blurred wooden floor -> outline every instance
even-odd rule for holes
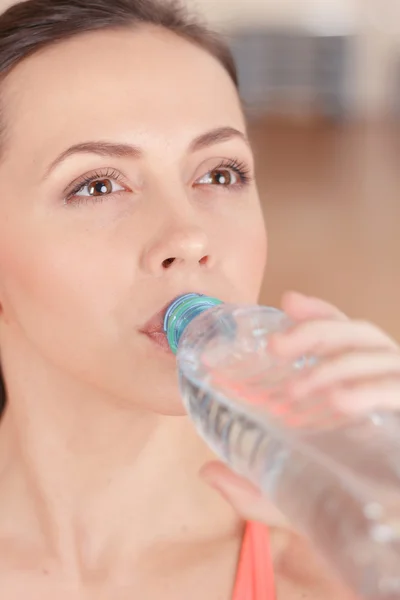
[[[381,126],[341,125],[293,125],[264,122],[250,124],[250,133],[255,149],[260,191],[269,233],[269,261],[262,294],[263,303],[278,304],[283,290],[294,289],[329,300],[354,317],[371,319],[387,330],[400,341],[400,129],[392,125]]]

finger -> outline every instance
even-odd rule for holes
[[[270,345],[271,351],[283,358],[293,359],[305,355],[325,356],[329,354],[347,350],[380,350],[399,351],[397,344],[385,333],[371,323],[362,321],[333,321],[318,320],[303,322],[286,332],[271,335]]]
[[[387,410],[400,411],[400,377],[394,376],[381,381],[376,385],[371,385],[371,381],[359,385],[349,386],[329,392],[329,398],[339,409],[348,414],[364,414],[374,410],[385,411]]]
[[[288,383],[287,390],[289,394],[295,397],[302,397],[316,392],[321,389],[357,381],[359,383],[363,380],[380,377],[385,378],[392,376],[400,376],[400,353],[394,352],[373,352],[365,353],[353,353],[340,355],[330,360],[319,363],[303,377]]]
[[[282,308],[288,315],[290,317],[296,321],[300,321],[312,319],[321,319],[348,320],[347,316],[335,306],[318,298],[307,296],[293,291],[284,293],[282,300]]]
[[[204,480],[221,494],[244,520],[260,522],[270,527],[278,527],[292,530],[293,528],[287,520],[273,504],[254,486],[243,478],[233,472],[226,466],[221,463],[214,462],[206,465],[202,470],[200,474]]]

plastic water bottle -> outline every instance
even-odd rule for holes
[[[313,357],[303,357],[293,364],[278,360],[268,350],[269,334],[287,329],[291,324],[286,315],[276,309],[257,306],[237,306],[222,304],[219,300],[194,294],[179,297],[170,307],[166,315],[164,326],[171,348],[177,355],[180,388],[187,411],[200,434],[219,457],[235,471],[248,479],[267,495],[298,529],[308,536],[322,555],[350,587],[363,598],[370,600],[400,600],[400,417],[396,414],[371,414],[366,417],[351,417],[341,412],[321,397],[309,397],[306,402],[293,401],[284,394],[283,384],[295,376],[298,370],[311,368],[315,361]]]

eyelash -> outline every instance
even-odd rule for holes
[[[79,196],[74,201],[74,197],[85,187],[97,180],[105,179],[106,178],[122,184],[125,181],[123,175],[114,169],[107,169],[103,171],[96,171],[88,174],[79,179],[73,186],[74,187],[66,192],[64,202],[66,204],[78,204],[86,202],[98,203],[103,201],[108,196],[117,194],[122,192],[115,192],[112,194],[107,194],[96,196]],[[239,182],[228,186],[216,186],[224,188],[228,191],[233,188],[237,189],[242,188],[251,183],[252,179],[250,168],[244,162],[237,159],[225,159],[208,172],[210,173],[223,169],[232,170],[239,178]]]
[[[223,169],[229,169],[235,172],[239,176],[240,182],[229,186],[219,186],[222,187],[226,187],[229,192],[229,188],[233,188],[244,187],[252,182],[252,178],[250,169],[246,163],[237,159],[230,159],[226,160],[224,159],[217,166],[210,170],[210,172],[217,171]]]
[[[65,204],[72,203],[73,198],[77,194],[86,186],[97,180],[106,179],[114,180],[116,182],[123,184],[124,178],[120,172],[110,168],[103,171],[95,171],[88,174],[79,179],[76,183],[73,184],[74,187],[65,193]],[[76,203],[87,202],[102,202],[107,195],[102,196],[80,196]],[[114,191],[114,195],[120,193]]]

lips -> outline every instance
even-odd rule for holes
[[[152,341],[164,350],[174,355],[173,351],[172,351],[165,332],[164,327],[165,318],[168,310],[176,300],[182,297],[182,295],[187,295],[191,294],[196,295],[208,295],[204,292],[200,292],[186,291],[179,294],[173,298],[159,311],[152,317],[147,322],[139,331],[144,334]]]
[[[165,350],[171,352],[169,344],[164,329],[164,319],[167,311],[169,307],[174,300],[173,299],[169,302],[146,323],[139,331],[144,334],[160,347]]]
[[[164,318],[166,313],[168,309],[169,304],[160,311],[153,316],[144,326],[141,330],[144,333],[149,334],[147,335],[164,332]]]
[[[150,339],[164,350],[172,353],[166,334],[163,332],[151,332],[153,333],[148,333],[146,334]]]

